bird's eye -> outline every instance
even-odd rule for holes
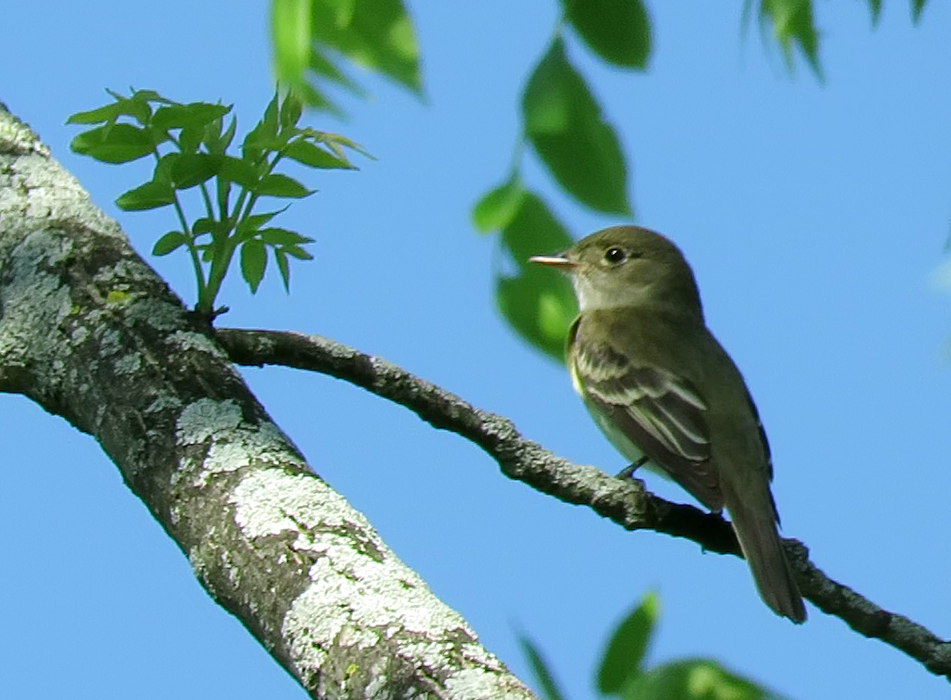
[[[616,265],[624,262],[627,258],[625,251],[619,247],[615,246],[608,249],[605,253],[604,258],[608,263]]]

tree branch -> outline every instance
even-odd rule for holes
[[[498,462],[504,474],[567,503],[585,505],[628,530],[646,529],[692,540],[705,550],[741,556],[732,528],[720,517],[687,505],[671,503],[648,492],[640,480],[618,480],[592,468],[573,465],[519,435],[509,419],[478,410],[460,398],[385,361],[321,337],[286,332],[228,329],[217,329],[215,335],[235,363],[256,366],[273,364],[320,372],[352,383],[408,408],[434,427],[454,432],[474,442]],[[801,542],[787,539],[785,545],[803,595],[822,611],[838,617],[863,636],[881,640],[922,663],[931,673],[951,678],[951,643],[940,639],[924,627],[899,614],[882,609],[853,590],[828,577],[808,559],[808,550]]]
[[[481,646],[463,620],[434,596],[419,577],[398,560],[364,518],[320,480],[250,392],[204,322],[186,311],[160,278],[135,254],[116,224],[90,203],[85,191],[54,161],[35,135],[0,105],[0,391],[20,393],[94,437],[118,467],[125,481],[186,555],[199,580],[214,600],[236,616],[313,698],[412,697],[446,700],[529,699],[532,694]]]

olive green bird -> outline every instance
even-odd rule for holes
[[[768,443],[753,402],[739,370],[705,325],[698,289],[691,269],[676,245],[655,232],[632,226],[617,226],[589,235],[559,256],[536,256],[530,260],[568,273],[581,311],[570,327],[565,353],[572,384],[601,430],[635,468],[650,460],[714,513],[726,509],[762,600],[774,611],[800,624],[807,618],[803,601],[776,531],[779,519],[769,487],[772,471]]]

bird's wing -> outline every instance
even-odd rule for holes
[[[575,387],[586,401],[593,404],[623,436],[629,440],[684,488],[711,510],[722,509],[723,503],[716,466],[712,461],[709,431],[706,418],[707,403],[694,385],[688,380],[664,369],[646,364],[636,364],[606,343],[587,343],[582,347],[575,343],[570,354],[570,369]]]

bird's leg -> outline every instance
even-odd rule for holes
[[[642,455],[639,459],[629,465],[616,475],[616,478],[625,479],[632,477],[634,472],[640,467],[644,465],[650,458],[646,455]]]

